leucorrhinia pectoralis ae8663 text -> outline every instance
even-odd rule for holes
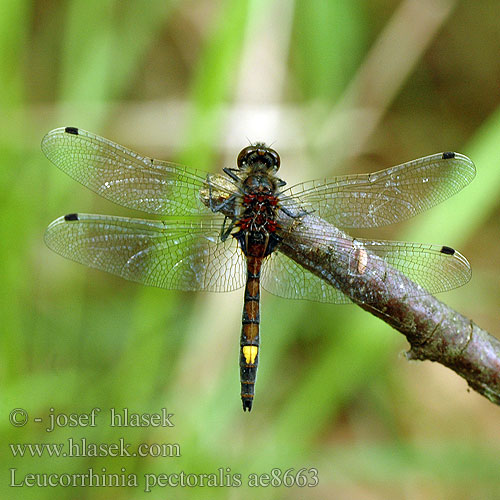
[[[335,265],[344,266],[346,273],[368,273],[368,255],[380,255],[388,264],[383,278],[397,279],[400,294],[405,294],[405,281],[398,278],[402,273],[430,293],[447,290],[463,284],[470,279],[470,265],[461,254],[449,247],[400,242],[367,240],[327,234],[327,223],[340,228],[365,228],[386,225],[409,218],[455,194],[473,179],[475,171],[472,161],[463,155],[448,152],[429,156],[371,174],[345,176],[302,183],[290,188],[276,175],[281,161],[276,151],[259,142],[244,148],[239,154],[236,168],[224,168],[222,174],[209,174],[183,166],[142,156],[122,146],[80,129],[68,127],[52,130],[43,139],[42,150],[54,164],[93,191],[118,204],[165,218],[153,220],[73,213],[57,219],[47,228],[45,239],[48,246],[65,257],[143,284],[177,290],[230,291],[245,287],[240,352],[241,396],[244,410],[251,410],[259,355],[260,287],[282,297],[344,304],[350,301],[340,290],[328,285],[319,277],[306,270],[282,253],[280,247],[293,244],[289,232],[307,214],[313,214],[326,223],[324,228],[317,224],[310,231],[309,238],[319,242],[328,240],[336,250]],[[281,224],[284,219],[293,220],[295,224]]]

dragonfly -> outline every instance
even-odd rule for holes
[[[414,243],[353,238],[345,233],[328,234],[327,223],[343,229],[379,227],[405,220],[441,202],[464,188],[475,177],[475,167],[470,159],[458,153],[448,152],[431,155],[374,173],[341,176],[289,186],[277,175],[281,159],[276,151],[262,143],[251,144],[241,149],[234,168],[223,168],[221,174],[208,173],[174,163],[143,156],[125,147],[76,127],[54,129],[43,138],[42,151],[55,165],[95,193],[120,205],[159,217],[147,219],[77,213],[68,214],[53,221],[46,230],[45,241],[48,247],[64,257],[142,284],[176,290],[223,292],[245,288],[239,353],[241,397],[244,412],[253,408],[260,345],[260,288],[279,296],[338,304],[352,302],[341,290],[328,285],[318,276],[305,269],[280,251],[284,245],[294,245],[290,229],[311,213],[326,222],[323,229],[311,228],[310,241],[334,243],[336,267],[348,273],[368,273],[367,255],[378,255],[388,263],[384,276],[398,282],[400,294],[408,293],[407,278],[423,287],[423,293],[436,293],[464,285],[471,277],[470,266],[465,257],[451,247]],[[294,224],[283,224],[284,219],[292,220]]]

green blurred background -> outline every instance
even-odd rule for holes
[[[235,498],[447,498],[500,498],[500,409],[472,391],[458,375],[435,363],[407,362],[402,354],[408,346],[401,334],[355,306],[336,306],[281,299],[264,293],[262,299],[262,350],[253,412],[243,414],[239,394],[238,352],[243,292],[198,295],[148,288],[72,263],[50,252],[43,244],[44,228],[56,217],[73,211],[142,217],[96,196],[55,168],[40,152],[40,140],[47,131],[63,125],[87,129],[146,154],[213,171],[234,164],[236,155],[251,139],[272,142],[282,157],[282,176],[290,183],[351,172],[369,172],[440,151],[455,150],[472,157],[479,171],[472,185],[449,201],[401,226],[364,233],[374,236],[458,247],[472,263],[473,279],[468,285],[439,298],[493,333],[499,336],[500,210],[500,3],[496,0],[473,2],[449,0],[228,1],[2,0],[0,7],[1,316],[2,498]],[[233,474],[268,473],[274,468],[317,468],[320,482],[316,488],[159,488],[143,494],[143,473],[214,473],[221,467]],[[59,443],[70,437],[96,442],[179,443],[181,458],[14,458],[6,443]],[[86,473],[90,467],[96,472],[137,474],[138,488],[8,488],[10,468],[15,468],[18,483],[28,473]],[[14,429],[8,422],[9,411],[17,406],[45,419],[51,407],[58,413],[80,413],[102,408],[97,428],[60,428],[49,434],[40,423]],[[174,415],[174,428],[119,429],[106,424],[110,407],[145,413],[165,407]]]

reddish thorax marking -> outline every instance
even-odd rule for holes
[[[271,233],[275,233],[279,226],[275,219],[274,209],[278,203],[277,197],[273,194],[259,192],[257,193],[248,193],[243,196],[243,204],[245,207],[244,217],[240,218],[236,224],[241,230],[264,231]]]

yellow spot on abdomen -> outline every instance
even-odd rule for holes
[[[252,345],[245,345],[247,346],[243,346],[242,351],[245,358],[246,363],[248,364],[252,364],[254,363],[257,356],[258,350],[258,346]]]

